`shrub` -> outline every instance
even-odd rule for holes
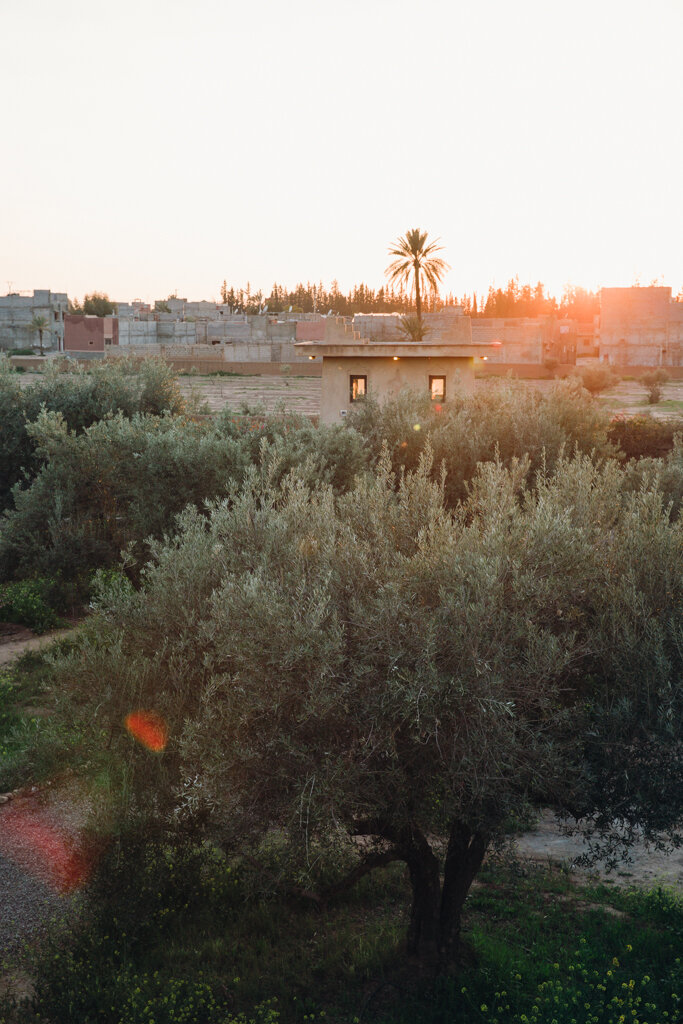
[[[23,478],[34,476],[40,465],[34,441],[27,431],[27,424],[36,420],[42,409],[61,413],[66,427],[80,433],[99,420],[118,412],[127,417],[140,413],[182,412],[184,404],[172,369],[163,361],[126,359],[95,364],[87,369],[64,360],[50,363],[43,375],[23,389],[6,358],[0,361],[0,510],[11,504],[11,488]]]
[[[641,376],[641,383],[645,386],[649,404],[657,404],[661,399],[662,385],[670,380],[669,374],[661,368],[656,370],[647,372]]]
[[[15,508],[5,512],[0,539],[0,577],[22,578],[33,574],[59,576],[63,581],[80,580],[80,594],[85,595],[91,570],[115,564],[124,548],[171,529],[175,515],[187,505],[226,494],[232,481],[241,479],[247,462],[242,446],[201,425],[177,418],[136,415],[127,420],[122,414],[96,422],[79,434],[69,432],[60,414],[43,412],[27,432],[43,465],[30,484],[14,489]]]
[[[619,447],[626,457],[639,459],[644,457],[657,458],[665,456],[673,450],[675,434],[683,434],[683,422],[682,418],[657,419],[649,415],[626,416],[618,415],[610,421],[608,429],[608,438],[614,445]]]
[[[54,583],[43,578],[35,578],[7,584],[0,588],[0,620],[24,625],[38,633],[43,633],[59,625],[61,621],[50,604],[55,588]]]
[[[593,395],[597,395],[615,385],[619,380],[618,375],[607,364],[600,364],[593,366],[587,366],[578,368],[574,376],[579,379],[583,387]]]
[[[552,469],[565,450],[605,457],[616,455],[616,450],[607,437],[608,417],[574,381],[556,382],[546,394],[522,384],[506,380],[492,381],[472,394],[456,394],[440,409],[426,396],[406,391],[380,405],[370,397],[352,410],[348,421],[366,440],[373,463],[379,460],[384,444],[388,447],[394,473],[416,468],[427,444],[433,451],[434,477],[438,477],[442,466],[446,469],[446,499],[451,507],[466,496],[468,483],[474,476],[478,463],[498,459],[505,465],[528,454],[532,476],[542,468]]]

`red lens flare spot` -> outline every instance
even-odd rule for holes
[[[400,446],[401,448],[405,448],[408,446],[408,442],[407,441],[403,441]]]
[[[168,728],[163,718],[155,712],[140,710],[129,714],[126,718],[124,724],[129,733],[144,746],[151,751],[158,752],[164,750],[168,739]]]
[[[435,409],[436,413],[441,413],[442,411],[442,405],[440,404],[435,404]]]
[[[33,875],[59,892],[69,892],[80,886],[89,877],[95,858],[95,853],[85,848],[47,819],[44,811],[40,809],[12,808],[4,811],[0,825],[0,853],[13,861],[23,870]]]

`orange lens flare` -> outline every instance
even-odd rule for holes
[[[158,752],[164,750],[168,739],[168,728],[163,718],[155,712],[141,710],[130,713],[126,718],[124,724],[129,733],[144,746],[151,751]]]
[[[46,818],[45,812],[40,809],[11,808],[3,812],[0,828],[0,852],[13,861],[23,870],[60,892],[69,892],[81,885],[91,872],[94,860],[94,853],[79,846]]]

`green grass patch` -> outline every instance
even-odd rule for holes
[[[564,872],[533,869],[525,875],[499,864],[488,865],[467,901],[465,938],[473,952],[463,968],[435,980],[412,970],[401,955],[409,892],[404,869],[397,865],[366,880],[324,913],[303,901],[255,893],[258,873],[195,842],[175,847],[139,840],[124,857],[112,850],[93,890],[93,914],[80,931],[56,933],[31,957],[38,982],[35,1003],[25,1004],[16,1020],[117,1024],[238,1024],[300,1024],[304,1021],[328,1021],[332,1024],[553,1024],[663,1024],[680,1020],[679,999],[682,987],[683,903],[680,896],[662,888],[651,892],[574,885]]]
[[[52,667],[45,652],[28,652],[4,670],[0,670],[0,793],[44,781],[68,766],[79,762],[79,734],[55,712],[56,704],[52,680]],[[65,647],[71,642],[67,639],[55,642]]]

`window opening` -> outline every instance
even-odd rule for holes
[[[441,376],[429,375],[429,385],[430,397],[432,401],[437,401],[441,402],[445,401],[446,393],[446,376]]]
[[[350,375],[350,402],[353,402],[360,398],[365,397],[367,393],[367,375]]]

